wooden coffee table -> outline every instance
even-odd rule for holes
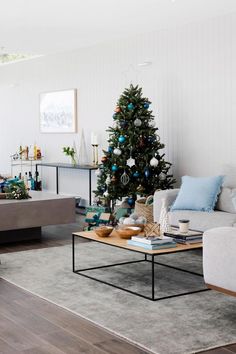
[[[72,234],[72,268],[73,272],[79,275],[95,280],[99,282],[116,288],[141,297],[153,301],[157,301],[180,296],[192,294],[209,290],[210,289],[205,288],[178,294],[171,295],[160,297],[155,298],[155,264],[181,271],[182,272],[189,273],[196,276],[203,276],[203,275],[192,271],[165,264],[155,261],[155,257],[159,255],[169,254],[173,254],[179,252],[184,252],[202,248],[202,243],[191,244],[189,245],[177,244],[177,247],[173,248],[169,248],[158,250],[148,250],[141,247],[132,246],[127,244],[127,240],[120,238],[115,231],[108,237],[98,237],[94,231],[86,231],[84,232],[76,232]],[[122,287],[113,284],[99,279],[85,273],[86,271],[117,266],[131,264],[140,262],[149,262],[151,265],[150,269],[151,273],[151,296],[147,296]],[[133,252],[139,253],[144,255],[143,259],[130,261],[94,267],[79,269],[75,269],[75,248],[79,247],[74,240],[77,238],[82,238],[97,242],[109,246],[117,247],[123,249]]]

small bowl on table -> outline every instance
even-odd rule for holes
[[[137,226],[126,226],[128,227],[124,227],[120,229],[117,229],[116,231],[118,234],[120,238],[125,239],[131,239],[131,237],[137,235],[141,232],[141,228]]]
[[[107,237],[112,233],[113,229],[113,227],[111,226],[100,226],[102,227],[98,227],[95,229],[94,230],[97,236],[102,237]]]
[[[145,224],[124,224],[118,223],[119,230],[120,229],[127,229],[129,227],[137,227],[141,229],[142,232],[144,229]]]

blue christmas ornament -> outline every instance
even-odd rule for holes
[[[108,148],[108,152],[110,153],[114,150],[113,149],[110,145]]]
[[[133,110],[134,108],[134,107],[133,103],[129,103],[127,107],[128,107],[128,110]]]
[[[124,143],[126,139],[125,136],[123,136],[121,135],[118,140],[119,140],[120,143]]]
[[[116,119],[116,113],[113,114],[113,119]]]
[[[149,103],[147,102],[145,102],[143,106],[146,110],[147,109],[149,108]]]
[[[146,178],[149,178],[150,174],[150,172],[149,168],[145,168],[144,173]]]
[[[125,128],[127,126],[127,122],[125,120],[121,120],[119,123],[119,124],[121,128]]]
[[[129,206],[133,206],[135,201],[132,197],[129,197],[127,200],[127,201],[129,205]]]
[[[133,177],[138,178],[139,176],[139,172],[137,171],[133,173]]]
[[[112,171],[115,172],[118,170],[118,166],[116,165],[112,165]]]

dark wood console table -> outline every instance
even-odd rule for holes
[[[91,174],[92,170],[96,170],[98,167],[99,166],[91,165],[76,165],[65,163],[50,163],[42,162],[36,164],[36,172],[38,172],[38,166],[51,167],[57,168],[56,169],[56,193],[59,194],[59,169],[70,169],[87,170],[89,173],[89,205],[91,205],[92,200],[91,181]]]

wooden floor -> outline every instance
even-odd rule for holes
[[[129,343],[84,319],[72,313],[27,292],[13,285],[0,278],[0,354],[62,354],[128,354],[146,354],[150,352]],[[17,244],[5,245],[0,247],[0,253],[25,251],[25,250],[65,245],[71,242],[71,231],[79,231],[78,224],[73,224],[66,226],[59,226],[43,228],[43,236],[41,241],[35,241],[21,242]],[[228,354],[236,353],[236,343],[235,345],[227,346],[204,352],[203,354]]]

